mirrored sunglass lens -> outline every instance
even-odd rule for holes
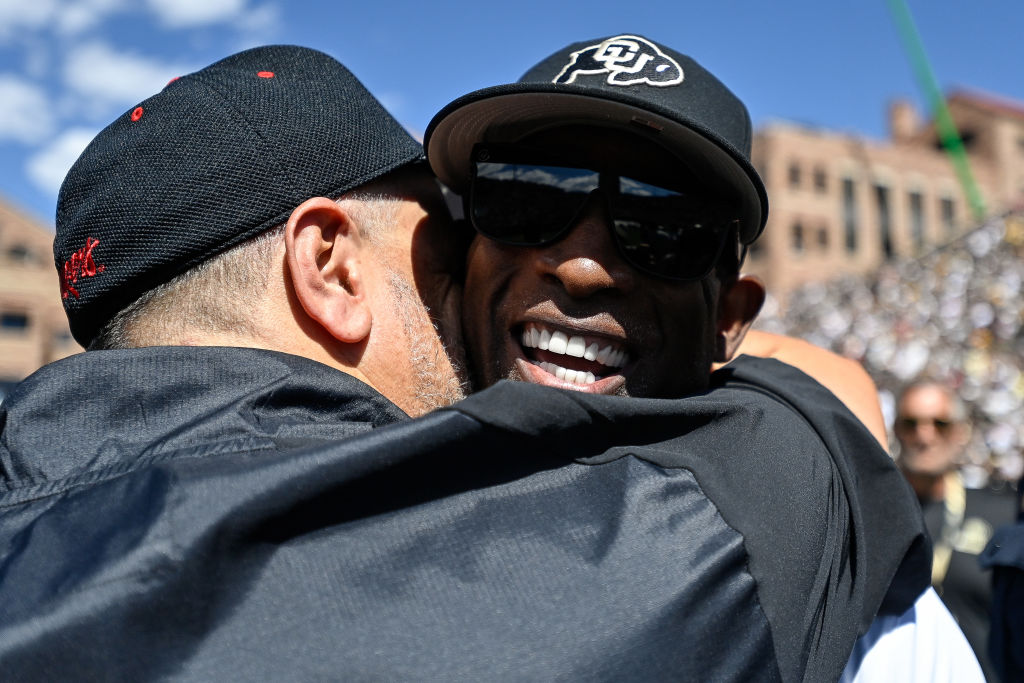
[[[686,279],[701,277],[710,271],[720,251],[727,222],[717,218],[722,209],[702,203],[696,206],[694,198],[670,190],[621,176],[618,195],[614,198],[613,209],[615,231],[624,255],[640,268],[669,278]]]
[[[589,196],[598,186],[598,174],[590,170],[547,166],[485,162],[477,162],[470,198],[470,211],[473,224],[482,233],[497,240],[515,244],[543,244],[556,238],[570,223]]]

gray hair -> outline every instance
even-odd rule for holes
[[[99,332],[89,346],[89,350],[127,348],[174,344],[185,331],[242,335],[258,339],[261,331],[245,303],[253,298],[252,292],[262,293],[268,289],[271,260],[283,244],[285,231],[282,223],[188,270],[148,291],[113,317]],[[355,191],[335,200],[348,213],[358,228],[360,236],[371,245],[376,244],[380,234],[394,224],[401,199],[396,196]]]

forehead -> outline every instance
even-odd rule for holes
[[[952,399],[944,389],[935,385],[922,385],[908,390],[904,395],[900,403],[900,415],[949,417],[952,409]]]

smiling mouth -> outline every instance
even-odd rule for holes
[[[537,323],[526,323],[520,335],[520,340],[527,362],[539,368],[566,385],[583,387],[593,385],[610,376],[614,375],[630,361],[629,354],[623,344],[587,335],[572,334]]]

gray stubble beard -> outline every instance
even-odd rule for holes
[[[414,376],[410,378],[412,392],[422,412],[448,406],[466,397],[471,389],[461,345],[444,330],[420,297],[413,285],[395,270],[388,268],[388,281],[394,303],[401,316],[403,326],[411,345],[407,352],[414,368]],[[411,312],[415,312],[416,317],[423,315],[430,323],[433,335],[425,332],[421,320],[417,320]]]

